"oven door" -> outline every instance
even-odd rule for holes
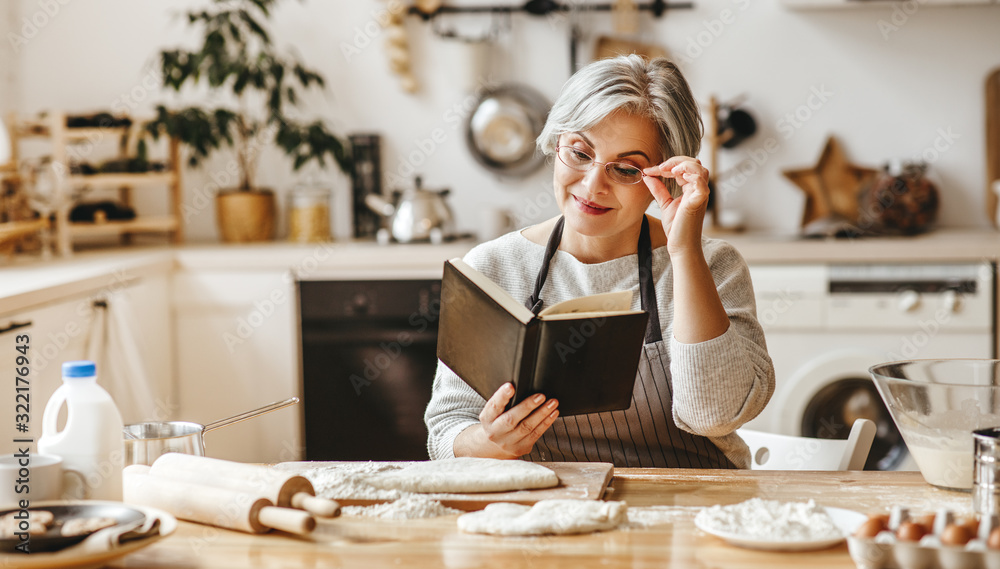
[[[429,400],[436,367],[437,317],[440,281],[318,281],[300,283],[302,382],[306,460],[427,460],[427,432],[422,415]]]

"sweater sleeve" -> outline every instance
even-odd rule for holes
[[[485,405],[486,401],[449,368],[439,361],[432,389],[431,399],[426,408],[424,418],[428,431],[428,453],[431,460],[454,458],[454,439],[466,428],[479,423],[479,415]]]
[[[673,391],[673,417],[679,427],[692,433],[710,437],[724,437],[755,417],[763,410],[774,390],[775,380],[773,365],[767,352],[764,333],[756,317],[755,300],[749,270],[741,255],[728,243],[715,241],[707,256],[720,298],[729,317],[730,326],[721,336],[699,343],[685,344],[670,337],[670,369]]]

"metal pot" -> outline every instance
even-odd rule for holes
[[[160,455],[170,452],[175,452],[197,456],[205,456],[204,433],[218,428],[236,423],[297,403],[300,399],[293,397],[282,401],[277,402],[244,413],[205,425],[196,423],[179,421],[157,422],[145,422],[126,425],[123,430],[125,466],[133,464],[151,465]]]
[[[376,194],[368,194],[365,199],[366,206],[387,218],[388,230],[394,240],[401,243],[429,240],[437,244],[454,232],[454,224],[452,212],[445,200],[448,190],[433,191],[423,189],[421,178],[417,176],[414,187],[400,192],[394,192],[395,201],[391,202]]]

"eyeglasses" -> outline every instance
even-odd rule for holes
[[[583,172],[588,171],[594,164],[603,165],[608,176],[615,182],[627,185],[638,184],[647,175],[643,173],[642,169],[632,164],[621,162],[598,162],[588,153],[572,146],[556,146],[557,156],[562,163],[574,170]]]

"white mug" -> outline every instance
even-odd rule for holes
[[[85,478],[79,471],[64,468],[63,461],[60,456],[48,454],[19,453],[0,455],[0,507],[19,506],[20,501],[26,500],[30,503],[51,500],[63,499],[69,489],[75,486],[77,495],[82,492],[86,498]],[[77,483],[67,483],[67,477],[77,477]]]

